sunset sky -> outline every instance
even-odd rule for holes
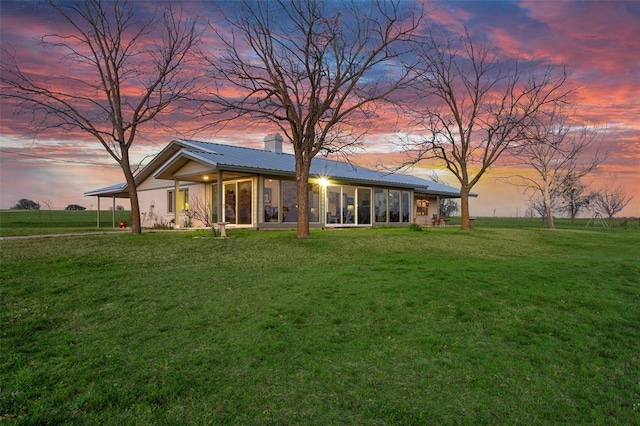
[[[577,87],[576,111],[572,122],[602,128],[603,146],[609,153],[606,162],[588,178],[594,190],[611,181],[635,197],[619,215],[640,217],[640,1],[562,1],[524,0],[520,1],[439,1],[426,3],[431,12],[428,18],[452,29],[459,29],[465,24],[472,34],[489,40],[504,57],[528,61],[548,62],[569,69],[571,87]],[[71,203],[95,209],[97,199],[83,196],[84,192],[123,181],[122,172],[99,144],[88,136],[42,131],[35,135],[28,114],[14,108],[9,101],[3,100],[0,106],[0,209],[9,208],[22,198],[51,203],[54,209],[61,209]],[[0,5],[0,42],[3,48],[14,50],[22,68],[43,75],[55,74],[60,59],[42,50],[38,43],[38,36],[60,30],[62,22],[43,2],[1,0]],[[488,173],[473,190],[480,195],[471,202],[471,216],[522,216],[527,208],[528,196],[504,181],[519,170],[503,161]],[[264,135],[278,131],[273,126],[238,122],[220,131],[188,135],[202,140],[261,148]],[[399,157],[387,154],[395,136],[383,125],[379,125],[368,132],[365,149],[353,158],[354,162],[367,166],[380,162],[393,163]],[[173,138],[181,135],[160,128],[149,128],[140,134],[134,153],[137,161],[158,152]],[[210,1],[185,1],[173,1],[216,22]],[[424,178],[434,169],[442,169],[436,164],[420,164],[411,172]],[[453,176],[441,172],[443,179],[452,186],[458,186]],[[180,128],[194,128],[202,123],[183,122]],[[150,4],[136,1],[136,6],[142,8]]]

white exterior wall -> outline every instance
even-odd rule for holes
[[[170,224],[175,218],[175,213],[168,213],[168,192],[174,190],[175,186],[174,181],[160,180],[154,178],[150,178],[142,182],[138,187],[138,194],[141,213],[142,226],[149,228],[159,224]],[[205,184],[186,182],[180,182],[180,189],[188,188],[189,192],[189,200],[193,200],[193,197],[198,197],[202,200],[205,196]],[[179,212],[180,226],[187,219],[186,212]],[[193,221],[192,225],[195,227],[201,227],[204,225],[198,221]],[[206,198],[209,202],[210,195]]]
[[[142,226],[149,228],[154,226],[154,224],[169,223],[173,216],[174,215],[167,212],[167,192],[173,189],[173,182],[167,181],[162,181],[164,187],[153,189],[140,189],[143,185],[139,186],[138,192],[139,202],[141,213]]]

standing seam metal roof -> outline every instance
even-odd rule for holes
[[[295,176],[295,156],[287,153],[278,153],[252,148],[242,147],[190,140],[178,140],[184,144],[184,150],[197,153],[199,157],[221,166],[233,167],[290,174]],[[410,187],[425,192],[435,192],[450,195],[460,195],[457,189],[428,180],[409,175],[397,173],[393,174],[384,173],[348,163],[316,156],[312,161],[310,172],[311,176],[318,177],[326,177],[330,179],[342,179],[359,182],[366,182],[388,186]]]
[[[180,146],[179,150],[173,154],[171,158],[178,158],[181,152],[192,155],[214,167],[227,167],[259,172],[267,172],[295,176],[295,156],[287,153],[278,153],[260,149],[183,139],[177,139],[171,142]],[[356,183],[366,183],[383,186],[390,186],[412,188],[418,193],[433,194],[456,197],[460,195],[460,191],[455,188],[428,180],[409,175],[397,173],[392,174],[384,173],[348,163],[329,159],[322,157],[314,157],[311,163],[310,176],[338,180]],[[110,195],[124,190],[126,185],[123,183],[87,192],[85,195]],[[138,177],[145,179],[157,157],[143,169]],[[169,152],[166,147],[162,152]]]

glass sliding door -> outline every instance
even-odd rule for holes
[[[225,199],[224,204],[225,205],[224,212],[224,221],[233,224],[237,224],[236,211],[236,183],[228,183],[224,185],[225,190],[224,199]]]
[[[237,204],[238,220],[238,224],[242,224],[246,225],[252,223],[252,181],[245,181],[243,182],[238,182],[237,185],[238,200]]]
[[[338,186],[327,186],[327,213],[326,224],[337,224],[341,223],[341,188]]]
[[[341,206],[342,218],[342,224],[355,224],[356,216],[356,203],[355,196],[356,188],[348,186],[342,186],[342,196],[341,198],[342,202]]]
[[[387,222],[387,190],[378,188],[376,188],[374,196],[375,212],[375,218],[376,222],[380,222],[385,223]]]
[[[402,222],[407,224],[410,220],[410,193],[407,191],[402,191],[401,207],[402,215]]]
[[[389,196],[388,200],[389,204],[389,222],[400,222],[400,191],[396,190],[389,190]]]
[[[233,224],[237,224],[248,225],[252,224],[252,181],[241,181],[239,182],[230,182],[224,184],[224,221]]]
[[[264,182],[263,207],[264,207],[264,222],[279,222],[280,206],[280,180],[274,179],[266,179],[265,177]]]
[[[315,223],[319,222],[320,204],[320,184],[309,184],[309,222]]]
[[[371,188],[357,188],[357,224],[371,224]]]
[[[343,186],[333,185],[327,187],[327,197],[326,224],[344,225],[348,226],[359,225],[370,225],[372,212],[371,208],[372,190],[369,188],[358,188],[350,186]]]
[[[282,181],[282,222],[297,222],[297,190],[295,181]]]

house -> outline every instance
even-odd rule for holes
[[[226,222],[228,228],[237,227],[258,229],[295,227],[297,219],[295,157],[282,151],[283,138],[276,133],[265,137],[265,150],[214,143],[180,139],[173,140],[147,165],[136,176],[143,227],[153,227],[160,223],[173,223],[176,227],[203,226],[202,222],[192,222],[194,208],[203,209],[211,214],[212,222]],[[432,216],[437,215],[440,198],[460,198],[459,189],[404,174],[388,174],[339,161],[317,157],[312,160],[309,183],[309,215],[310,227],[355,227],[400,226],[409,224],[430,225]],[[84,193],[90,196],[115,198],[128,198],[126,184],[119,184]]]

